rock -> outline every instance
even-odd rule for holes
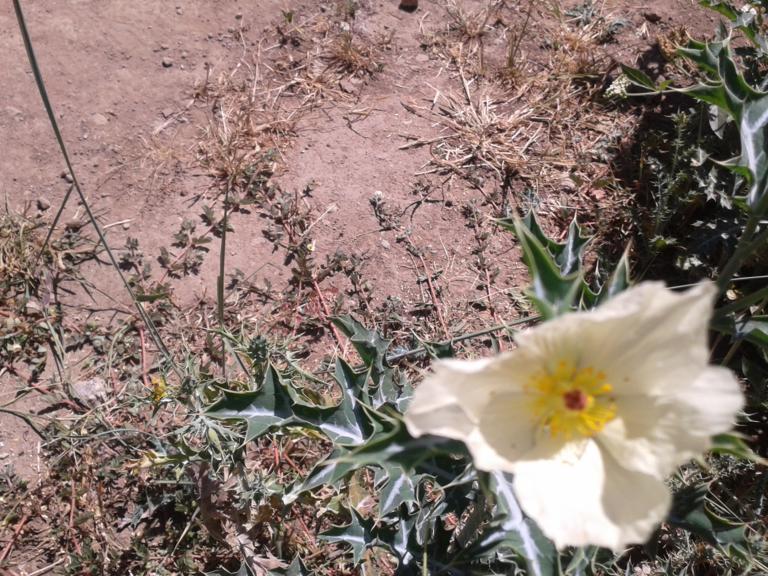
[[[73,183],[73,179],[71,175],[68,171],[63,171],[61,174],[61,178],[62,178],[68,183]]]
[[[662,17],[656,13],[654,12],[643,12],[643,17],[648,21],[655,24],[661,21]]]
[[[93,123],[98,126],[102,126],[108,124],[108,118],[105,116],[101,114],[97,113],[98,114],[93,114],[91,118]]]
[[[163,67],[168,68],[172,67],[173,65],[173,60],[168,57],[164,57],[161,62]]]
[[[339,82],[339,86],[344,93],[353,94],[357,93],[357,88],[347,79],[341,79]]]
[[[51,205],[49,201],[44,197],[37,198],[36,205],[39,211],[45,211],[49,209]]]
[[[124,222],[122,225],[123,230],[129,230],[130,228],[130,222]]]
[[[3,109],[7,115],[14,118],[17,121],[21,121],[25,118],[22,110],[11,106],[7,106]]]
[[[390,249],[391,245],[387,240],[382,239],[380,243],[383,249],[387,250]]]
[[[108,389],[106,381],[102,378],[98,377],[88,379],[76,382],[70,386],[70,390],[74,398],[84,405],[92,408],[104,402],[108,399]]]

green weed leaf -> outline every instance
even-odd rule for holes
[[[622,64],[621,68],[624,75],[633,83],[652,92],[658,92],[659,90],[653,80],[640,70]]]

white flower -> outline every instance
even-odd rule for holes
[[[605,97],[611,98],[624,99],[628,97],[628,89],[631,85],[631,81],[627,75],[620,74],[605,91]]]
[[[708,365],[707,332],[716,288],[709,282],[683,293],[672,292],[660,283],[644,283],[626,291],[595,310],[565,315],[519,334],[516,350],[488,359],[442,361],[417,389],[404,421],[412,435],[434,434],[464,441],[479,469],[489,471],[500,470],[514,473],[513,485],[522,508],[558,546],[597,545],[619,550],[627,544],[645,542],[670,509],[671,495],[663,480],[679,466],[710,447],[710,436],[729,430],[744,401],[739,384],[729,369]]]

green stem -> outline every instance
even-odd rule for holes
[[[19,0],[13,0],[13,5],[27,55],[38,90],[48,117],[49,123],[53,131],[68,172],[72,178],[72,184],[80,199],[83,207],[89,219],[95,230],[100,242],[104,247],[111,263],[132,300],[140,316],[156,345],[174,372],[182,379],[182,375],[162,339],[154,323],[136,297],[107,242],[104,231],[97,220],[86,197],[81,188],[70,158],[67,148],[57,122],[34,51],[32,43]]]
[[[461,335],[442,342],[438,342],[436,346],[447,346],[503,330],[515,326],[522,324],[535,322],[541,319],[541,316],[529,316],[529,317],[518,319],[511,322],[497,325],[478,331]],[[424,353],[428,350],[424,346],[409,350],[386,357],[387,364],[391,364],[408,357]]]
[[[721,363],[724,366],[728,366],[728,365],[744,340],[743,338],[736,338],[724,357]],[[762,302],[759,307],[760,310],[764,309],[767,302],[768,304],[768,299],[764,298]]]
[[[753,238],[760,220],[760,216],[753,213],[749,218],[745,226],[744,230],[732,255],[721,271],[717,282],[720,292],[723,293],[727,290],[731,280],[742,265],[745,259],[750,256],[756,242],[760,241],[765,234],[761,234],[757,239]]]
[[[5,408],[0,408],[0,413],[5,413],[16,417],[22,420],[43,440],[48,440],[43,433],[35,424],[32,420],[29,415],[13,410]]]

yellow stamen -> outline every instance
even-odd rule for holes
[[[526,390],[531,397],[531,409],[535,418],[542,430],[547,430],[551,437],[562,437],[568,440],[578,437],[590,437],[601,431],[616,415],[616,404],[611,394],[613,389],[605,374],[590,367],[578,368],[574,363],[567,361],[560,361],[553,370],[545,371],[532,376]]]

